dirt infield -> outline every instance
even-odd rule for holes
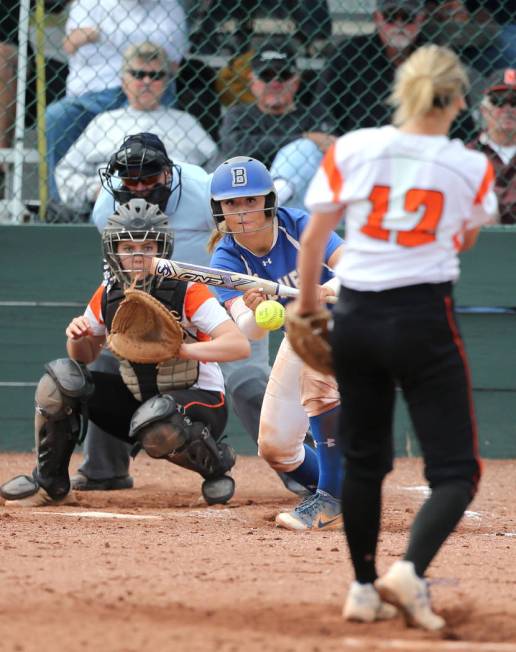
[[[223,652],[294,651],[298,652],[409,650],[426,652],[444,650],[516,652],[516,461],[487,461],[481,491],[461,525],[430,568],[434,606],[450,623],[445,633],[437,635],[406,628],[401,620],[371,625],[344,623],[340,613],[351,570],[341,532],[308,534],[293,533],[275,528],[273,519],[278,509],[290,508],[296,501],[260,458],[240,457],[234,474],[238,490],[228,507],[207,508],[200,500],[200,480],[191,473],[140,455],[132,466],[137,488],[131,491],[78,493],[76,506],[31,510],[12,510],[0,505],[0,651],[28,652],[104,650],[110,652],[182,651]],[[420,460],[401,459],[387,481],[379,567],[382,572],[405,548],[408,524],[424,495]],[[32,468],[32,455],[8,454],[0,455],[0,482]]]

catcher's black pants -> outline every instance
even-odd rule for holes
[[[94,392],[88,401],[88,408],[89,418],[101,429],[126,442],[132,441],[128,438],[130,421],[134,413],[141,404],[133,396],[124,383],[120,375],[93,371],[92,375],[95,387]],[[192,388],[180,390],[172,390],[167,393],[183,406],[187,415],[193,421],[199,421],[209,426],[213,437],[216,441],[222,436],[227,420],[227,408],[224,396],[221,392]]]
[[[345,461],[343,496],[343,511],[346,534],[359,581],[375,580],[374,558],[380,520],[382,479],[392,469],[393,457],[392,425],[396,386],[401,388],[423,453],[426,477],[433,490],[427,511],[414,524],[412,536],[423,551],[421,559],[413,561],[421,574],[455,525],[475,491],[480,474],[476,427],[466,355],[454,315],[451,283],[414,285],[380,292],[361,292],[342,288],[334,313],[334,329],[331,335],[335,369],[342,403],[340,430]],[[452,495],[436,489],[450,486]],[[363,559],[373,559],[371,564],[363,563]]]

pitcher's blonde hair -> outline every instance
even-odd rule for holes
[[[424,116],[434,109],[447,107],[453,99],[460,95],[464,95],[469,87],[469,82],[467,72],[457,56],[453,51],[445,47],[434,45],[429,45],[418,48],[397,70],[393,90],[388,102],[396,107],[393,120],[395,125],[401,125],[410,119]]]

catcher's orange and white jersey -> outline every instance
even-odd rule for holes
[[[207,286],[197,283],[189,282],[184,301],[181,325],[191,333],[199,340],[209,339],[209,335],[217,326],[230,319],[226,311],[212,294]],[[88,320],[93,335],[101,336],[108,335],[102,312],[102,298],[107,286],[102,283],[90,300],[84,314]],[[193,387],[213,391],[225,391],[223,376],[218,364],[213,362],[201,362],[199,366],[199,377]]]
[[[334,272],[344,286],[355,290],[374,291],[422,283],[438,283],[457,280],[459,272],[458,255],[465,231],[496,221],[497,201],[493,190],[495,170],[484,154],[469,150],[459,140],[451,140],[445,136],[414,135],[401,132],[393,126],[358,130],[342,136],[328,151],[306,194],[305,201],[307,208],[313,212],[324,213],[345,205],[345,250]]]

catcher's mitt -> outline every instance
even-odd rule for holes
[[[285,325],[289,341],[296,354],[311,368],[325,375],[334,375],[331,350],[328,338],[328,325],[331,319],[331,314],[327,309],[323,308],[309,315],[302,316],[296,313],[295,301],[287,306]]]
[[[136,289],[127,289],[125,293],[125,299],[120,303],[114,316],[108,341],[109,347],[117,357],[137,363],[159,363],[177,357],[180,348],[183,341],[184,332],[177,318],[159,301],[147,293]]]

